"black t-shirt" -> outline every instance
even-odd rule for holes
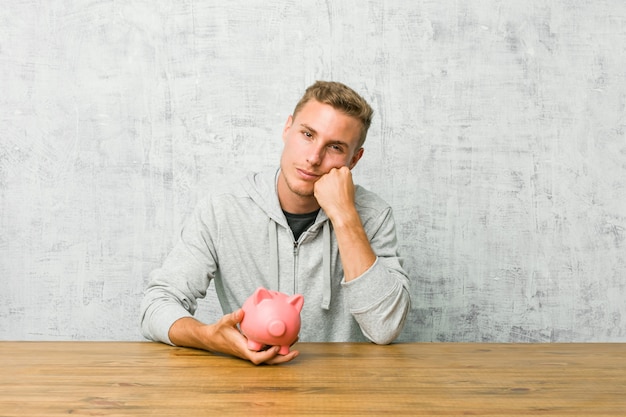
[[[314,224],[316,218],[319,211],[319,209],[315,211],[310,213],[298,214],[289,213],[283,210],[289,225],[293,233],[295,240],[297,241],[302,233],[307,230],[310,226]]]

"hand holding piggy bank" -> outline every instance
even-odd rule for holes
[[[302,294],[289,295],[260,287],[247,299],[242,307],[244,311],[244,317],[240,324],[241,331],[248,339],[248,349],[259,351],[265,345],[280,346],[279,354],[286,355],[290,350],[290,346],[297,340],[301,325],[300,314],[304,301]]]

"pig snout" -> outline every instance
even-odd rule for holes
[[[269,334],[274,337],[280,337],[284,335],[286,331],[286,326],[284,322],[280,320],[276,319],[275,319],[268,323],[267,329]]]

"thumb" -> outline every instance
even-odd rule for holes
[[[243,320],[244,315],[244,311],[241,308],[237,310],[230,314],[229,321],[234,325],[235,325],[239,323]]]

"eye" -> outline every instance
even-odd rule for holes
[[[302,132],[305,137],[311,139],[309,138],[313,138],[313,136],[310,132],[306,131],[304,131]]]
[[[333,144],[329,145],[330,149],[334,152],[339,153],[343,153],[343,149],[344,150],[342,146],[338,144]]]

